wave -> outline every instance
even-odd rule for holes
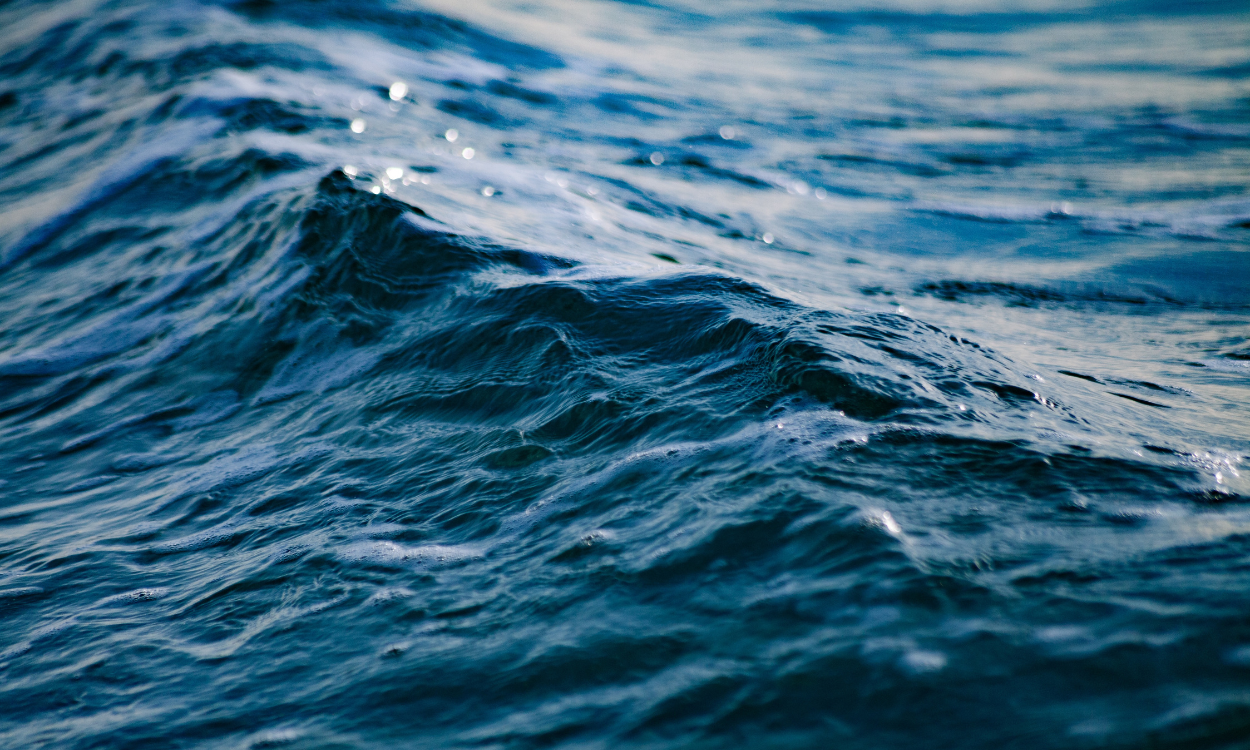
[[[570,8],[530,9],[561,29],[549,44],[504,38],[508,9],[476,24],[391,2],[322,2],[152,6],[0,4],[0,429],[0,706],[0,732],[24,745],[595,747],[855,746],[1054,747],[1233,745],[1244,735],[1242,579],[1247,538],[1244,289],[1246,207],[1228,168],[1247,135],[1237,117],[1177,101],[1223,101],[1239,61],[1211,53],[1173,66],[1182,86],[1149,88],[1173,108],[1131,108],[1139,61],[1126,46],[1156,33],[1118,3],[1051,12],[943,13],[905,3],[845,12],[611,4],[588,21]],[[1090,90],[1129,97],[1069,107],[1063,76],[1009,86],[975,66],[1003,58],[1027,70],[1079,70]],[[1237,8],[1214,2],[1188,15],[1160,2],[1147,9],[1178,39],[1202,38],[1215,13],[1236,33]],[[1047,56],[1089,43],[1053,30],[1089,32],[1123,65]],[[1128,188],[1111,178],[1140,168],[1166,182]]]

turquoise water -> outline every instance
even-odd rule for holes
[[[632,3],[597,1],[174,3],[0,3],[0,746],[93,748],[1250,748],[1250,14],[1241,3]]]

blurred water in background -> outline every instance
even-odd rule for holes
[[[0,741],[4,747],[579,748],[1250,748],[1250,12],[1243,2],[611,2],[604,0],[9,2],[0,4]]]

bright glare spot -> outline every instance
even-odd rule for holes
[[[356,167],[352,165],[347,165],[343,167],[343,172],[347,175],[353,178],[357,176],[358,172]]]
[[[402,168],[396,167],[391,167],[386,169],[386,175],[391,180],[398,180],[402,178],[404,171]]]
[[[654,152],[649,157],[650,161],[653,165],[660,166],[664,161],[664,155],[658,152]]]
[[[363,133],[366,128],[366,121],[362,118],[357,118],[352,120],[350,126],[353,133]]]
[[[958,409],[961,411],[966,411],[966,406],[962,404],[958,404]]]
[[[823,188],[815,188],[814,193],[815,197],[819,200],[824,200],[827,196],[827,191]]]
[[[730,126],[723,126],[719,128],[719,133],[722,139],[729,140],[733,140],[736,136],[736,129]]]
[[[896,535],[902,533],[902,529],[889,511],[884,511],[881,516],[882,523],[888,532]]]
[[[446,130],[444,136],[448,142],[452,142],[456,141],[459,136],[459,133],[455,128]]]
[[[397,81],[390,86],[389,92],[389,96],[392,101],[400,101],[408,94],[408,87],[405,83]]]
[[[801,195],[806,195],[810,190],[808,184],[802,181],[798,181],[793,186],[793,190],[796,194]]]
[[[482,194],[487,197],[493,196],[496,191],[492,186],[487,186],[482,189]]]
[[[902,662],[907,669],[914,673],[921,673],[939,671],[947,665],[947,657],[936,651],[911,651],[904,655]]]
[[[1223,484],[1223,476],[1221,472],[1216,472],[1214,477],[1217,484]]]
[[[767,244],[772,244],[775,239],[774,235],[770,233],[763,233],[762,238],[763,242]]]
[[[779,422],[775,424],[775,428],[780,430],[784,427],[783,423]]]
[[[376,195],[376,194],[380,194],[382,190],[381,186],[376,185],[371,188],[371,192]]]
[[[472,159],[475,154],[475,149],[471,148],[466,148],[460,153],[464,159]]]

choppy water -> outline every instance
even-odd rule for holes
[[[579,748],[1248,748],[1250,740],[1250,16],[1242,2],[871,3],[511,1],[191,3],[10,0],[0,6],[0,733],[4,747]]]

